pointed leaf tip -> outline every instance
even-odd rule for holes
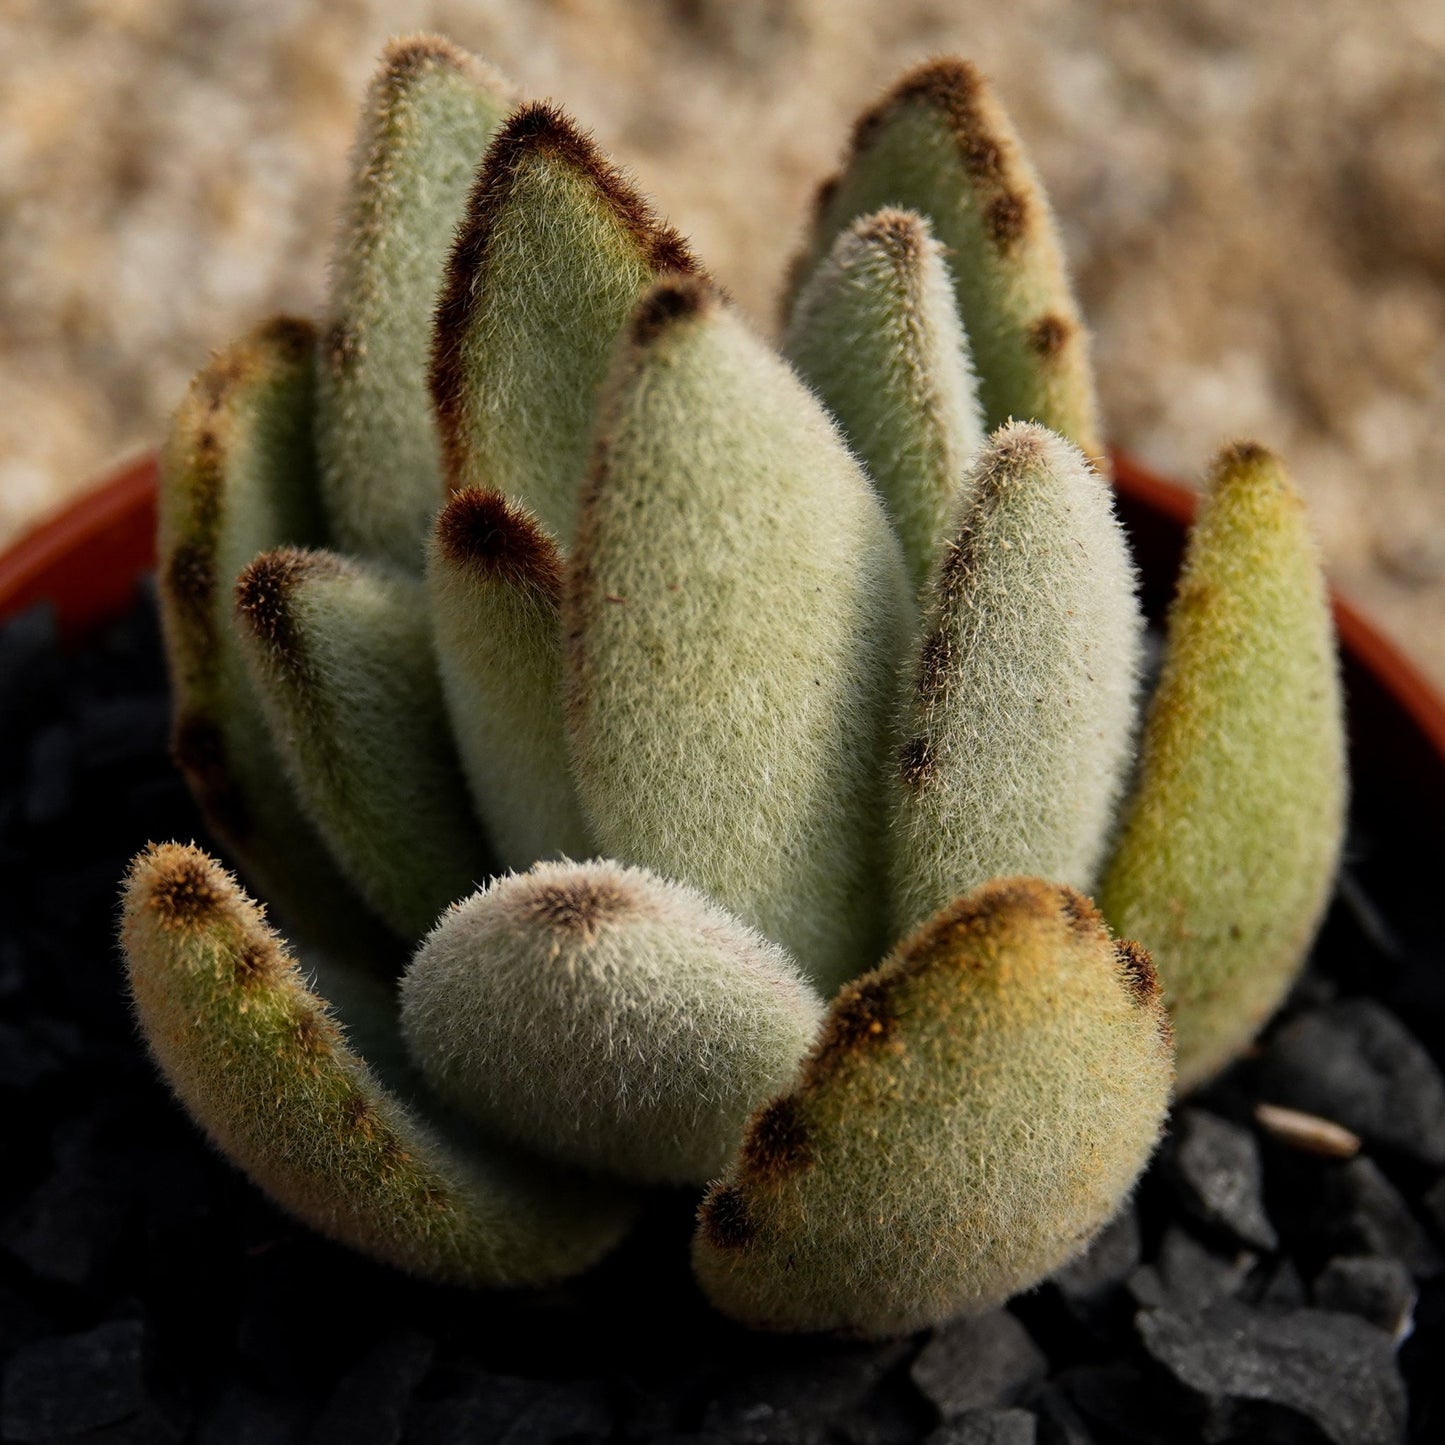
[[[590,856],[593,849],[572,788],[562,728],[560,606],[565,564],[556,542],[528,510],[494,490],[472,488],[455,493],[438,519],[427,575],[437,660],[452,729],[477,813],[504,867],[526,867],[540,858]]]
[[[521,105],[493,140],[469,205],[463,236],[471,235],[480,255],[484,253],[498,207],[503,203],[519,172],[535,157],[546,157],[586,175],[631,233],[639,249],[656,271],[696,272],[698,265],[682,235],[660,219],[626,175],[609,161],[586,132],[560,109],[541,101]]]
[[[906,556],[916,589],[923,587],[961,497],[968,462],[983,443],[983,424],[969,343],[959,318],[947,256],[927,220],[916,211],[887,206],[858,219],[841,232],[796,301],[783,341],[783,351],[839,422],[882,496]]]
[[[332,554],[291,547],[284,547],[262,554],[246,566],[235,581],[235,601],[237,616],[267,649],[275,662],[295,667],[301,660],[300,640],[292,624],[292,603],[297,588],[308,578],[336,575],[343,569],[339,559]]]
[[[1278,456],[1252,440],[1232,444],[1213,462],[1168,616],[1163,669],[1145,717],[1134,789],[1123,810],[1115,850],[1101,880],[1099,898],[1114,927],[1147,943],[1161,975],[1178,1040],[1181,1094],[1206,1081],[1242,1052],[1286,994],[1302,965],[1327,905],[1341,849],[1348,797],[1343,702],[1327,586],[1303,503]]]
[[[348,553],[381,558],[414,574],[444,491],[426,378],[432,320],[454,231],[472,183],[477,160],[516,99],[511,86],[486,64],[438,36],[411,35],[392,41],[383,54],[363,108],[352,160],[352,175],[337,234],[318,378],[316,437],[332,538]]]
[[[501,878],[448,912],[422,944],[401,982],[402,1027],[413,1055],[439,1095],[498,1134],[564,1162],[648,1182],[703,1183],[724,1168],[752,1111],[791,1081],[822,1015],[822,1004],[784,952],[693,889],[640,869],[596,861],[540,864],[527,873]]]
[[[1000,173],[1004,162],[997,142],[980,119],[978,101],[986,83],[977,68],[963,57],[947,56],[923,62],[906,72],[875,105],[863,113],[854,124],[851,148],[856,152],[870,148],[878,133],[898,109],[911,102],[921,101],[947,114],[960,144],[960,153],[970,174],[979,179],[992,179]]]
[[[387,1088],[354,1049],[343,1027],[254,903],[222,867],[192,844],[153,844],[134,860],[124,884],[122,932],[132,1004],[153,1058],[182,1103],[215,1143],[282,1207],[323,1233],[392,1265],[437,1280],[480,1286],[550,1281],[583,1269],[618,1241],[631,1216],[631,1202],[617,1191],[523,1162],[473,1141],[462,1154]]]
[[[469,379],[462,342],[483,292],[493,238],[500,218],[527,166],[548,159],[586,177],[634,242],[645,263],[653,270],[691,274],[699,269],[683,236],[658,218],[646,200],[563,111],[542,101],[520,106],[494,137],[474,184],[454,247],[436,317],[430,381],[448,475],[455,482],[465,469],[463,428]]]
[[[1133,568],[1108,486],[1076,448],[1034,422],[1001,427],[975,459],[963,499],[926,589],[924,621],[900,695],[899,730],[904,741],[894,757],[891,847],[896,928],[905,929],[992,876],[1028,872],[1090,887],[1103,856],[1131,762],[1143,620],[1135,597]]]
[[[554,541],[527,512],[496,491],[471,487],[455,494],[438,517],[435,542],[446,560],[455,566],[467,568],[507,585],[539,592],[555,606],[560,602],[563,568],[562,557]]]
[[[837,236],[863,215],[883,207],[907,208],[924,215],[948,253],[959,314],[971,341],[986,424],[992,429],[1012,416],[1039,420],[1077,442],[1091,456],[1103,458],[1086,336],[1079,321],[1049,204],[1017,134],[987,81],[966,61],[943,58],[910,71],[858,121],[840,174],[818,191],[811,241],[793,269],[791,284],[796,299],[824,261]]]
[[[514,111],[492,142],[470,195],[449,261],[432,338],[429,380],[447,488],[486,485],[524,503],[565,547],[570,543],[575,517],[577,479],[585,468],[598,392],[637,299],[662,274],[695,274],[699,268],[685,242],[568,117],[551,105],[533,102]]]
[[[427,33],[416,33],[391,38],[383,47],[378,67],[378,79],[383,83],[405,83],[434,67],[447,67],[479,80],[495,81],[495,74],[473,55],[444,36]]]
[[[722,295],[704,275],[671,275],[657,283],[642,299],[633,314],[630,331],[632,342],[638,346],[645,346],[656,340],[674,325],[688,319],[706,314],[722,302]]]

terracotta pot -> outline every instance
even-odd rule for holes
[[[136,579],[154,566],[156,460],[152,455],[131,464],[28,533],[0,557],[0,619],[45,598],[54,602],[61,637],[74,641],[132,604]],[[1352,774],[1357,796],[1396,798],[1417,809],[1445,810],[1445,703],[1410,661],[1345,601],[1336,596],[1335,609],[1348,700]],[[1151,617],[1161,616],[1171,593],[1195,499],[1187,489],[1156,477],[1122,454],[1115,459],[1119,513],[1131,536],[1143,578],[1145,607]]]

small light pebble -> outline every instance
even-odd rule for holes
[[[1294,1109],[1268,1103],[1260,1103],[1255,1107],[1254,1118],[1259,1127],[1277,1141],[1289,1147],[1324,1157],[1344,1159],[1353,1158],[1361,1149],[1361,1140],[1356,1134],[1330,1120]]]

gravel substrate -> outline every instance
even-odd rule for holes
[[[473,1295],[416,1284],[329,1245],[283,1217],[206,1145],[157,1080],[127,1016],[114,933],[117,880],[145,840],[205,834],[167,759],[164,679],[150,600],[83,652],[63,656],[44,612],[27,613],[0,632],[0,1109],[0,1435],[5,1441],[196,1442],[200,1445],[419,1445],[620,1441],[978,1445],[1265,1441],[1372,1445],[1445,1439],[1445,1082],[1445,969],[1438,921],[1439,819],[1421,818],[1412,837],[1403,800],[1358,799],[1347,880],[1306,978],[1255,1056],[1176,1112],[1171,1133],[1131,1206],[1082,1260],[996,1316],[881,1345],[750,1336],[712,1315],[695,1292],[685,1266],[692,1200],[663,1196],[629,1243],[601,1268],[567,1288],[517,1295]],[[1298,1112],[1255,1116],[1261,1102]]]

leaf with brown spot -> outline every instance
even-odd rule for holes
[[[384,932],[340,877],[288,785],[249,680],[233,615],[235,577],[259,553],[282,546],[310,546],[321,539],[322,525],[312,434],[317,342],[311,323],[281,316],[265,323],[221,351],[193,381],[174,419],[161,459],[158,501],[161,616],[172,688],[174,753],[210,827],[284,916],[355,957],[372,957]]]
[[[683,239],[656,217],[648,203],[572,121],[551,105],[529,104],[514,112],[493,141],[469,198],[449,261],[431,349],[430,384],[449,490],[486,485],[522,504],[566,548],[574,531],[577,481],[584,474],[597,399],[612,353],[638,299],[659,276],[698,271]],[[677,290],[673,304],[699,304],[698,294]]]
[[[192,845],[153,845],[135,860],[126,879],[122,930],[132,1002],[152,1055],[176,1095],[214,1143],[284,1209],[335,1240],[405,1271],[443,1282],[483,1286],[550,1282],[586,1267],[617,1242],[632,1217],[631,1199],[614,1188],[496,1154],[474,1139],[465,1154],[456,1152],[383,1086],[351,1047],[261,912],[221,867]],[[173,927],[179,898],[188,924]]]
[[[437,662],[451,727],[474,809],[502,866],[525,867],[540,858],[591,855],[595,850],[574,791],[563,729],[560,603],[565,563],[556,541],[527,510],[498,491],[473,488],[454,493],[438,518],[426,576]]]
[[[1076,897],[1040,879],[1004,879],[954,902],[913,932],[878,969],[841,993],[795,1088],[756,1114],[734,1164],[709,1192],[694,1240],[694,1269],[712,1301],[737,1320],[770,1329],[896,1335],[954,1316],[986,1312],[1072,1258],[1115,1213],[1152,1151],[1168,1107],[1172,1078],[1171,1057],[1161,1046],[1162,1007],[1141,1004],[1117,964],[1112,941],[1103,929],[1080,930]],[[798,1139],[807,1140],[808,1166],[795,1167]],[[888,1019],[881,1049],[872,1024]]]
[[[326,503],[333,532],[342,549],[385,560],[415,575],[421,570],[431,523],[445,493],[426,377],[433,319],[450,246],[478,161],[514,100],[509,84],[476,58],[437,36],[406,37],[387,46],[363,107],[350,183],[336,237],[318,383],[317,440]]]
[[[822,192],[805,256],[793,269],[795,302],[839,235],[857,219],[885,207],[907,208],[925,218],[948,253],[958,311],[972,346],[986,431],[1014,420],[1036,420],[1074,441],[1101,466],[1104,456],[1088,351],[1051,212],[1022,144],[989,85],[968,62],[949,58],[928,62],[905,75],[855,126],[852,144],[836,182]],[[1043,335],[1034,328],[1044,314],[1054,322]]]
[[[425,932],[449,903],[465,895],[492,866],[469,800],[447,715],[422,583],[395,569],[318,550],[283,549],[260,556],[243,572],[237,587],[238,631],[251,682],[288,778],[348,879],[398,935],[415,938]]]

